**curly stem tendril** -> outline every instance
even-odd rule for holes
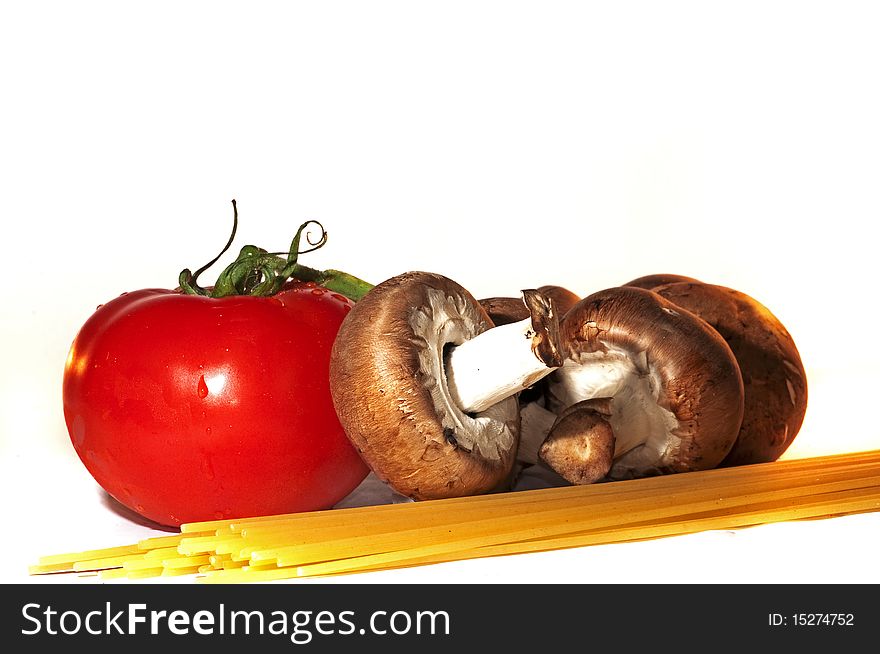
[[[229,249],[237,232],[238,216],[236,201],[232,199],[233,209],[233,228],[227,243],[218,255],[193,273],[187,268],[179,274],[179,283],[182,293],[217,298],[238,295],[265,297],[277,294],[288,280],[313,282],[356,301],[360,299],[372,288],[371,284],[342,271],[330,269],[321,271],[297,263],[299,255],[314,251],[326,244],[328,235],[321,223],[310,219],[299,226],[287,252],[269,252],[264,249],[251,245],[244,246],[236,259],[221,272],[212,288],[201,287],[198,283],[198,277],[221,258]],[[320,234],[315,239],[308,228],[313,225],[320,229]],[[300,245],[304,236],[308,248],[300,250]]]

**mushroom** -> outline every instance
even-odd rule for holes
[[[612,465],[615,446],[615,438],[609,420],[612,414],[611,402],[606,398],[580,401],[564,409],[555,420],[539,451],[540,458],[556,472],[570,483],[579,485],[590,484],[604,478],[608,473]]]
[[[447,277],[423,272],[409,272],[380,283],[352,308],[341,326],[331,354],[330,383],[334,405],[346,433],[376,475],[400,493],[417,500],[477,494],[493,490],[508,478],[514,463],[519,437],[520,418],[516,394],[562,364],[558,343],[558,320],[551,301],[536,290],[523,291],[523,301],[530,314],[525,320],[494,328],[491,319],[469,292]]]
[[[548,378],[547,408],[560,417],[567,408],[587,399],[610,398],[607,420],[614,435],[614,460],[607,477],[618,479],[714,468],[728,455],[738,434],[743,414],[743,383],[736,360],[722,337],[704,321],[653,292],[635,287],[619,287],[597,292],[580,301],[567,312],[560,326],[565,363]]]
[[[528,318],[530,314],[527,308],[519,298],[507,297],[492,297],[478,300],[496,326],[517,322]],[[552,301],[560,318],[575,304],[580,300],[579,296],[564,287],[553,285],[546,285],[538,288],[537,291]]]
[[[715,329],[729,345],[738,363],[744,383],[744,416],[737,440],[730,452],[720,465],[729,466],[774,461],[782,455],[798,433],[805,415],[808,395],[806,375],[798,350],[791,336],[782,323],[764,306],[749,295],[727,287],[691,281],[661,282],[650,289],[678,306],[699,316]]]

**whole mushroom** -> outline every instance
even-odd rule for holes
[[[678,276],[656,276],[659,283],[649,289],[678,306],[699,316],[715,329],[729,345],[738,363],[744,383],[745,401],[744,417],[736,443],[720,466],[729,466],[774,461],[784,453],[800,430],[806,412],[808,393],[806,374],[795,342],[783,324],[763,305],[749,295],[731,288],[695,281],[675,281],[671,279]]]
[[[460,285],[442,275],[410,271],[379,284],[354,306],[341,326],[331,354],[330,383],[334,406],[347,434],[376,475],[400,493],[417,500],[477,494],[493,490],[508,478],[514,463],[519,440],[520,417],[516,394],[562,365],[557,318],[551,302],[536,290],[523,291],[523,303],[529,313],[526,319],[496,328],[477,300]]]
[[[581,485],[593,483],[606,477],[612,465],[615,447],[615,439],[610,420],[612,413],[611,401],[607,398],[580,401],[564,409],[554,420],[538,452],[538,457],[563,478],[573,484]]]
[[[566,313],[560,327],[565,363],[548,378],[547,410],[557,416],[582,400],[608,398],[607,420],[614,436],[613,461],[607,478],[618,479],[714,468],[723,461],[734,445],[743,417],[743,383],[738,364],[725,340],[703,320],[651,291],[633,287],[620,287],[600,291],[583,299]]]

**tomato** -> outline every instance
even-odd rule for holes
[[[328,377],[330,352],[336,333],[353,302],[314,283],[287,283],[282,290],[268,297],[241,295],[210,297],[154,288],[127,293],[98,308],[82,327],[72,345],[63,377],[64,416],[73,446],[91,475],[114,499],[152,521],[171,526],[196,521],[325,509],[342,499],[365,478],[368,469],[346,437],[332,405]]]

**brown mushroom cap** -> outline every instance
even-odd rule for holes
[[[625,284],[624,286],[641,288],[649,290],[653,290],[657,287],[666,284],[680,282],[699,282],[693,278],[675,274],[662,273],[652,274],[640,277]]]
[[[479,303],[496,326],[518,322],[528,317],[528,310],[521,298],[507,297],[492,297],[490,298],[479,299]]]
[[[745,388],[745,411],[742,425],[737,441],[721,465],[729,466],[774,461],[782,455],[798,433],[805,415],[808,395],[806,374],[794,341],[784,326],[767,308],[745,293],[718,285],[680,282],[657,286],[653,291],[679,306],[699,316],[717,330],[729,345],[739,364]]]
[[[549,377],[548,398],[555,413],[582,399],[613,396],[610,421],[619,448],[632,441],[636,446],[618,453],[609,475],[613,479],[714,468],[725,458],[735,442],[743,417],[743,386],[739,368],[732,352],[720,335],[701,319],[652,292],[634,287],[619,287],[601,291],[584,298],[567,313],[560,327],[564,347],[568,348],[565,365]],[[584,375],[604,374],[604,370],[626,371],[626,375],[602,386]]]
[[[470,293],[449,278],[425,272],[411,272],[394,277],[373,288],[346,316],[333,346],[330,368],[330,384],[334,405],[346,433],[373,471],[400,493],[414,499],[431,499],[489,492],[505,480],[514,463],[519,433],[519,415],[516,396],[510,397],[473,416],[460,411],[451,398],[444,373],[444,351],[494,326],[486,313]]]
[[[605,399],[583,400],[568,407],[558,416],[539,451],[540,458],[558,474],[572,484],[589,484],[604,478],[608,473],[612,465],[614,450],[614,437],[612,428],[608,420],[611,414],[610,400]]]
[[[479,300],[481,305],[496,326],[518,322],[530,317],[530,313],[521,298],[505,297],[492,297]],[[564,287],[552,285],[538,287],[538,292],[552,301],[557,313],[560,318],[575,304],[580,300],[579,296]]]

